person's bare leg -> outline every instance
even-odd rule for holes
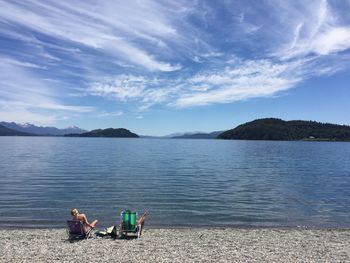
[[[94,220],[93,222],[89,224],[89,227],[88,225],[84,225],[84,232],[86,233],[90,232],[94,227],[95,229],[96,223],[97,225],[98,220]]]
[[[146,212],[137,220],[137,224],[139,224],[143,225],[145,220],[146,215],[147,217],[147,212]]]
[[[95,227],[98,222],[98,220],[94,220],[90,225],[93,227],[91,228],[95,228]]]
[[[145,219],[147,215],[147,212],[146,212],[137,220],[137,224],[140,225],[141,225],[141,229],[140,234],[142,237],[143,233],[143,228]]]

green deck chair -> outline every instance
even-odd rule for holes
[[[127,237],[129,233],[136,234],[139,239],[142,230],[142,226],[141,225],[137,225],[137,212],[132,212],[129,210],[125,210],[121,212],[121,222],[119,231],[119,235],[122,237]]]

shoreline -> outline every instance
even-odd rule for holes
[[[284,230],[288,231],[289,230],[308,230],[333,231],[331,230],[338,231],[350,231],[350,226],[248,226],[241,225],[237,226],[219,226],[215,227],[211,226],[173,226],[175,225],[169,226],[160,226],[156,227],[152,225],[146,225],[145,229],[152,230],[190,230],[194,229],[199,230],[219,230],[217,231],[226,230]],[[66,227],[62,226],[58,227],[53,226],[53,227],[46,226],[42,227],[35,227],[37,226],[30,227],[26,226],[22,227],[20,226],[16,226],[4,227],[0,226],[0,232],[5,231],[11,231],[18,230],[25,231],[48,230],[58,231],[62,230],[66,230]],[[109,227],[111,227],[114,225],[106,226],[97,224],[95,231],[103,230]]]
[[[0,262],[84,262],[88,261],[93,262],[199,262],[307,262],[345,262],[350,261],[350,228],[336,229],[264,228],[252,228],[248,229],[240,228],[182,228],[162,229],[150,228],[146,226],[144,235],[139,239],[127,239],[95,238],[73,242],[68,242],[66,230],[62,229],[34,229],[0,230],[1,237],[0,242]]]

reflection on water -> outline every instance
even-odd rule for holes
[[[139,211],[148,210],[151,215],[147,223],[152,227],[202,227],[269,226],[350,227],[350,143],[305,142],[239,141],[205,140],[146,139],[86,138],[40,137],[0,137],[0,227],[64,227],[70,208],[75,207],[88,214],[89,218],[97,217],[103,227],[115,224],[122,209],[127,208]]]

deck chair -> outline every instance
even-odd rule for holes
[[[137,235],[137,238],[140,238],[140,235],[142,230],[142,226],[141,224],[137,225],[137,212],[132,212],[129,210],[125,210],[121,212],[121,222],[119,230],[119,236],[123,238],[124,237],[128,237],[129,235],[130,234]]]
[[[68,220],[67,223],[67,231],[69,238],[69,240],[82,239],[88,239],[90,236],[91,238],[91,233],[92,229],[91,229],[86,233],[85,234],[83,222],[76,220]]]

